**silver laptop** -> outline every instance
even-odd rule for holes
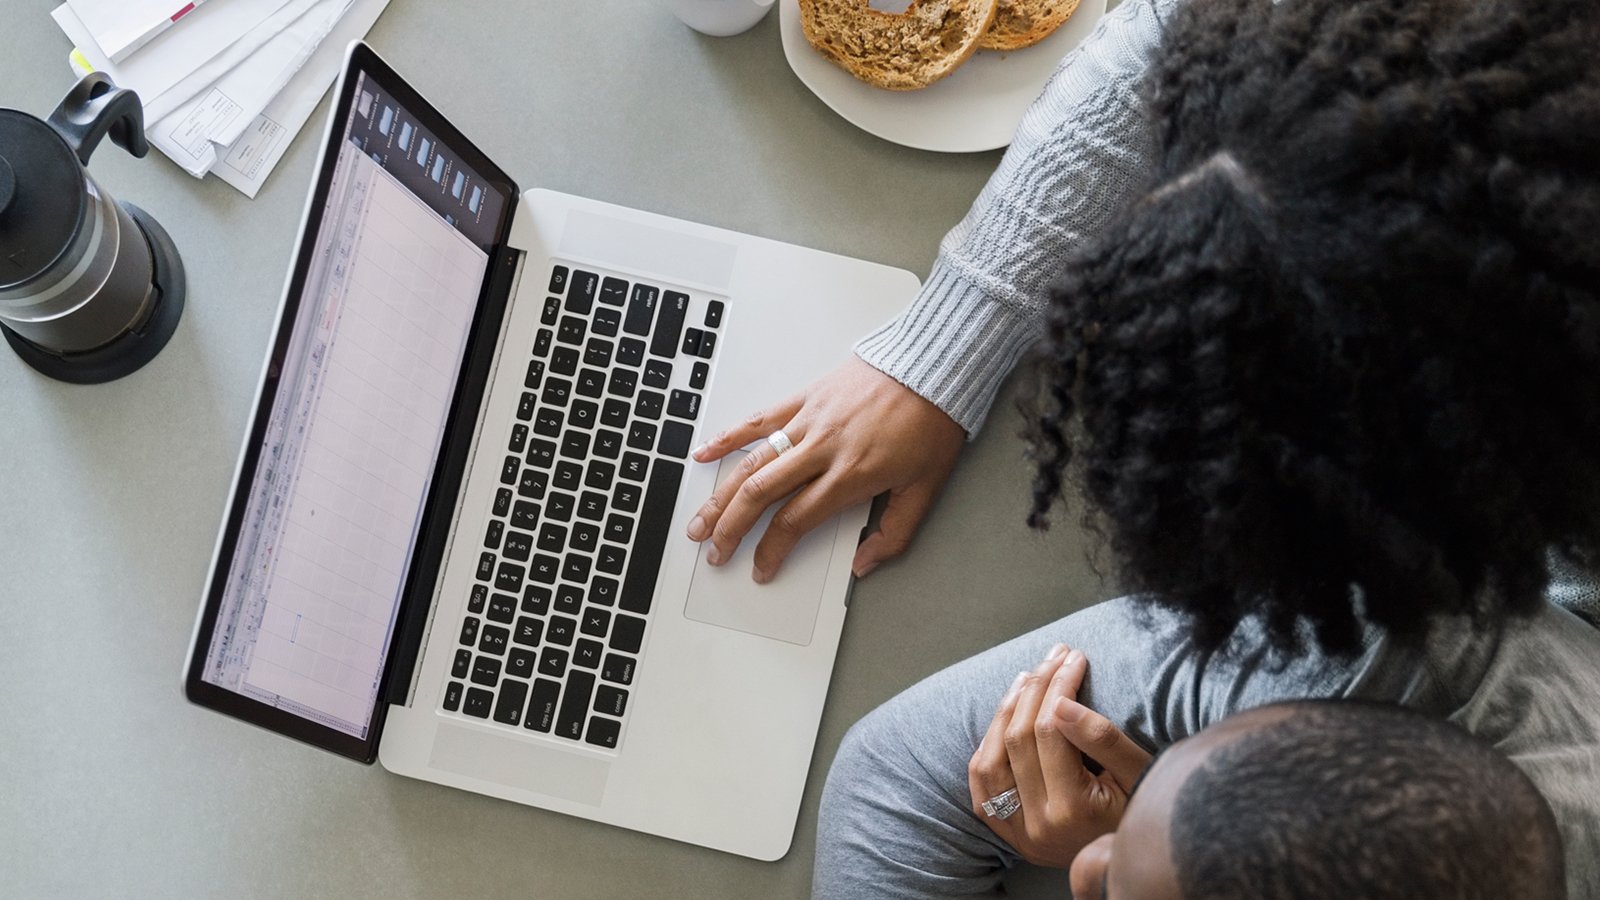
[[[728,566],[710,568],[684,524],[734,461],[699,466],[687,454],[708,432],[812,380],[847,355],[852,339],[894,314],[918,288],[909,272],[542,190],[523,191],[363,43],[350,48],[327,133],[190,652],[184,688],[194,702],[396,773],[756,858],[779,859],[789,847],[845,614],[853,551],[867,517],[862,507],[810,534],[770,586],[749,579],[751,539]]]

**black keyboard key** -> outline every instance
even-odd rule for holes
[[[547,357],[549,356],[553,338],[553,331],[548,328],[542,328],[537,332],[535,343],[532,351],[534,356],[541,357]]]
[[[538,546],[540,550],[551,553],[562,553],[566,548],[566,541],[567,531],[564,526],[553,523],[548,523],[539,531]]]
[[[464,619],[460,634],[459,643],[463,645],[470,646],[476,643],[478,631],[479,621],[476,617],[469,616]]]
[[[720,327],[721,322],[724,311],[724,302],[714,300],[709,302],[704,320],[706,328],[716,328]]]
[[[588,455],[590,440],[589,436],[583,432],[569,431],[563,436],[560,454],[569,459],[585,459]],[[558,473],[557,480],[557,486],[566,489],[571,489],[571,485],[564,483],[566,478]]]
[[[545,437],[559,437],[563,429],[564,415],[560,410],[551,408],[542,408],[536,413],[533,429],[535,433]],[[530,456],[530,462],[534,462]]]
[[[527,561],[532,551],[532,544],[531,537],[524,532],[512,531],[506,538],[504,547],[502,551],[507,558],[522,562]]]
[[[598,641],[587,639],[580,639],[576,644],[573,651],[572,664],[586,669],[597,669],[601,664],[604,650],[603,645]]]
[[[578,509],[578,515],[582,518],[595,522],[601,521],[604,517],[606,510],[606,499],[603,494],[592,491],[585,491],[580,497]]]
[[[555,487],[568,491],[575,491],[580,487],[583,471],[582,466],[574,462],[563,460],[557,464],[553,481]]]
[[[641,284],[635,284],[627,308],[623,326],[625,332],[636,335],[646,335],[650,333],[651,326],[659,299],[659,288]]]
[[[558,678],[565,673],[568,660],[568,652],[560,647],[546,646],[540,652],[538,670],[540,674]]]
[[[507,562],[502,562],[496,572],[494,584],[498,590],[514,593],[520,592],[525,571],[523,567]]]
[[[585,741],[589,744],[606,748],[615,748],[619,739],[621,724],[618,720],[597,716],[591,716],[585,737]]]
[[[611,545],[603,545],[597,557],[596,567],[599,571],[614,575],[622,575],[626,558],[626,552],[623,548]]]
[[[547,518],[561,522],[567,522],[571,520],[575,502],[573,495],[553,490],[549,495],[545,509]]]
[[[491,599],[485,616],[492,621],[507,624],[511,623],[515,616],[517,604],[516,598],[512,595],[496,593]]]
[[[554,724],[560,688],[560,683],[546,679],[538,679],[533,683],[530,701],[525,720],[525,727],[540,732],[548,732]]]
[[[518,494],[534,499],[542,499],[548,483],[548,474],[542,470],[529,468],[523,470],[518,487]],[[537,509],[535,505],[534,513],[537,517]]]
[[[596,711],[619,717],[623,715],[626,709],[628,692],[622,689],[608,685],[600,685],[597,689],[593,706]]]
[[[567,293],[566,308],[570,311],[579,315],[588,315],[595,299],[600,279],[594,273],[578,270],[573,272],[570,286]]]
[[[546,379],[541,396],[543,402],[552,406],[564,407],[571,396],[573,387],[572,382],[562,378],[551,377]]]
[[[568,280],[569,272],[567,268],[563,266],[557,265],[553,267],[548,290],[552,293],[560,294],[565,290]]]
[[[553,464],[556,452],[556,444],[552,441],[536,439],[530,441],[526,460],[529,465],[547,469]],[[558,435],[560,430],[558,417],[553,435]]]
[[[636,512],[641,501],[643,492],[642,486],[625,482],[619,482],[613,494],[612,504],[615,508],[624,512]]]
[[[526,425],[518,424],[513,426],[510,440],[508,448],[513,453],[521,454],[525,449],[529,431]]]
[[[539,616],[546,615],[550,608],[552,593],[549,588],[537,585],[530,585],[524,593],[521,608],[523,612]]]
[[[575,348],[562,345],[555,348],[550,354],[550,370],[558,375],[571,376],[576,372],[580,358],[580,352]]]
[[[618,429],[625,428],[630,418],[630,406],[626,401],[615,399],[607,399],[602,407],[601,420],[602,424]]]
[[[484,625],[480,637],[479,648],[480,652],[493,654],[497,656],[503,654],[506,648],[510,633],[508,629],[493,625]]]
[[[646,362],[643,372],[643,383],[650,387],[665,389],[670,383],[672,368],[671,364],[662,360],[651,359]]]
[[[459,681],[453,681],[448,683],[443,701],[443,708],[448,711],[457,711],[460,707],[464,687]]]
[[[574,619],[562,616],[552,615],[548,621],[545,639],[548,643],[563,646],[570,646],[575,637],[577,623]]]
[[[505,674],[523,678],[529,678],[533,676],[537,655],[536,651],[522,647],[513,647],[506,657]]]
[[[501,684],[494,714],[495,721],[514,726],[520,725],[528,688],[527,683],[512,679],[508,679]]]
[[[495,501],[493,505],[493,515],[501,517],[505,516],[511,505],[513,497],[512,491],[507,488],[501,488],[497,490]]]
[[[527,421],[532,419],[537,408],[537,398],[532,392],[524,392],[521,396],[516,414],[517,418],[521,421]]]
[[[636,662],[633,658],[613,653],[607,653],[601,671],[601,677],[607,681],[624,685],[631,684],[634,676]]]
[[[637,386],[638,374],[631,369],[617,368],[612,371],[609,381],[608,392],[615,396],[629,398],[633,396]]]
[[[597,431],[593,449],[594,454],[605,459],[615,460],[620,455],[623,439],[622,433],[610,430],[602,429]]]
[[[510,523],[512,527],[531,532],[537,528],[539,517],[539,506],[535,503],[524,501],[517,501],[511,512]],[[542,485],[539,492],[542,496],[543,490]]]
[[[544,362],[538,359],[534,359],[529,363],[525,379],[525,388],[531,391],[537,390],[540,386],[545,366]]]
[[[541,619],[528,616],[522,616],[517,619],[517,623],[511,639],[514,643],[529,647],[537,646],[542,638],[543,624]],[[525,673],[522,677],[526,677]]]
[[[646,390],[640,392],[635,403],[635,411],[637,415],[654,420],[660,418],[666,397],[659,392]]]
[[[563,694],[553,734],[574,740],[580,739],[584,727],[595,682],[593,674],[581,672],[573,672],[569,677]]]
[[[602,308],[595,311],[592,318],[592,329],[594,334],[610,337],[616,336],[620,330],[621,315],[619,311],[611,309]]]
[[[620,364],[633,367],[641,366],[644,359],[645,345],[642,340],[631,338],[624,338],[619,342],[616,357],[616,361]]]
[[[690,328],[685,331],[682,345],[682,349],[685,354],[695,356],[699,355],[704,332],[696,328]]]
[[[561,302],[560,298],[554,296],[550,296],[545,300],[539,323],[546,326],[555,326],[558,321],[560,312]]]
[[[581,583],[586,582],[591,570],[593,563],[591,559],[585,555],[573,553],[566,556],[562,572],[562,578],[575,583]]]
[[[615,465],[599,460],[591,460],[587,467],[584,482],[587,487],[603,491],[610,489],[615,473]]]
[[[717,339],[716,334],[709,332],[703,334],[701,342],[699,355],[709,360],[713,355]]]
[[[488,549],[492,550],[499,549],[500,541],[505,527],[504,523],[497,519],[492,519],[487,526],[484,545]]]
[[[574,316],[564,316],[557,330],[556,337],[558,341],[570,345],[581,346],[587,334],[587,324],[585,320]]]
[[[693,427],[684,423],[672,420],[668,420],[662,423],[661,435],[657,445],[657,450],[663,454],[679,458],[686,458],[690,450],[693,436]]]
[[[496,684],[500,676],[501,664],[499,660],[478,655],[474,661],[471,675],[471,679],[474,683],[491,687]]]
[[[473,585],[470,596],[468,607],[469,611],[475,614],[481,614],[486,607],[488,594],[488,590],[486,586],[481,584]]]
[[[633,527],[633,522],[631,518],[618,514],[613,514],[607,519],[605,536],[607,540],[620,544],[626,544],[631,538]]]
[[[495,554],[491,552],[485,552],[480,555],[476,571],[476,578],[480,581],[487,581],[492,579],[496,560]]]
[[[672,390],[670,396],[667,408],[669,415],[692,420],[696,419],[700,408],[701,397],[699,393],[677,390]]]
[[[586,344],[583,360],[586,365],[602,368],[609,367],[614,347],[612,343],[597,337],[593,337]]]
[[[540,584],[555,584],[559,562],[558,557],[541,554],[536,554],[531,561],[529,573],[532,580]]]
[[[576,617],[581,610],[583,602],[583,591],[578,585],[564,584],[558,588],[554,607],[556,612]]]
[[[462,711],[468,715],[480,718],[488,718],[491,712],[494,695],[489,691],[482,688],[473,687],[467,689],[464,707]]]
[[[614,650],[632,654],[637,654],[641,646],[646,623],[645,619],[618,614],[612,626],[609,647]]]
[[[471,670],[472,652],[468,649],[463,648],[457,650],[453,663],[452,670],[452,677],[457,678],[466,678]]]
[[[601,283],[599,296],[600,302],[614,306],[621,306],[625,302],[628,289],[627,281],[613,277],[605,277]]]
[[[593,428],[598,418],[599,408],[597,404],[585,400],[579,399],[573,401],[568,411],[568,425],[588,429]]]
[[[576,390],[580,396],[595,398],[601,397],[606,387],[606,377],[604,372],[598,369],[590,368],[583,368],[577,377]]]
[[[631,425],[627,442],[629,447],[637,450],[648,451],[654,448],[657,431],[656,426],[647,422],[636,422]]]
[[[598,576],[589,584],[588,599],[591,603],[609,607],[614,604],[619,584],[614,579]]]
[[[648,457],[638,453],[629,452],[624,454],[619,472],[622,478],[634,481],[644,481],[648,470]]]
[[[668,536],[673,530],[671,520],[684,470],[682,463],[659,459],[654,466],[636,529],[636,539],[619,603],[620,608],[643,615],[649,611]]]
[[[585,611],[580,623],[580,631],[584,634],[594,637],[604,637],[609,627],[611,615],[607,610],[591,608]]]
[[[660,313],[652,338],[650,350],[653,355],[670,358],[676,354],[679,337],[685,321],[689,304],[689,296],[678,292],[668,291],[664,294],[660,308]]]
[[[689,382],[691,388],[697,390],[703,390],[706,386],[708,380],[709,368],[708,363],[696,361],[693,365]]]
[[[598,545],[599,535],[599,528],[595,525],[588,522],[578,522],[573,525],[571,538],[568,545],[573,549],[588,553],[592,553]]]

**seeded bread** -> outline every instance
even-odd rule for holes
[[[1031,46],[1047,37],[1070,17],[1079,5],[1079,0],[999,0],[994,21],[980,39],[978,48],[993,50],[1015,50]]]
[[[998,0],[913,0],[903,13],[895,14],[872,9],[867,0],[799,0],[803,30],[808,41],[824,56],[869,84],[892,90],[920,89],[949,74],[973,54],[995,15]]]

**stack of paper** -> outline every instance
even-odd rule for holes
[[[120,86],[136,90],[144,103],[148,141],[195,177],[212,172],[253,198],[338,73],[345,45],[366,34],[390,0],[198,0],[171,11],[176,0],[68,0],[52,12],[54,19],[76,46],[70,61],[79,73],[102,70]],[[149,26],[163,9],[166,25]]]

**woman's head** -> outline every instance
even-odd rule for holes
[[[1199,642],[1218,644],[1245,615],[1260,614],[1280,643],[1291,643],[1302,618],[1330,648],[1350,648],[1357,637],[1356,596],[1370,619],[1401,634],[1417,634],[1433,614],[1472,613],[1485,618],[1536,607],[1546,582],[1546,549],[1600,562],[1600,7],[1588,0],[1486,4],[1462,0],[1195,0],[1174,17],[1146,85],[1157,163],[1151,190],[1070,259],[1054,293],[1043,374],[1047,404],[1035,422],[1037,522],[1069,482],[1084,494],[1128,586],[1193,615]]]

